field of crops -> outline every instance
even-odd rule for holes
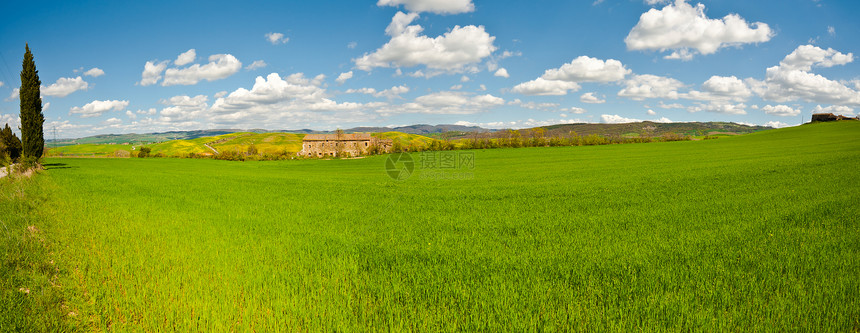
[[[860,152],[860,122],[804,125],[715,140],[577,147],[503,149],[413,154],[415,172],[403,182],[390,179],[383,156],[349,160],[305,160],[266,162],[236,162],[183,159],[48,159],[48,170],[30,180],[0,181],[0,213],[5,219],[0,330],[65,326],[87,330],[181,331],[284,330],[354,331],[366,328],[433,331],[616,330],[848,331],[860,329]]]

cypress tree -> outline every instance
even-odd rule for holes
[[[21,152],[21,141],[15,135],[10,127],[7,122],[4,128],[0,132],[0,144],[8,157],[14,161],[20,156]]]
[[[44,120],[44,116],[42,112],[42,103],[40,93],[40,81],[31,52],[27,44],[25,46],[25,52],[21,74],[21,86],[19,92],[22,144],[22,154],[25,159],[38,160],[42,155],[44,148],[43,126]]]

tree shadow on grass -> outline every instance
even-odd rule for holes
[[[65,169],[76,168],[78,167],[71,167],[64,163],[49,163],[47,164],[43,164],[43,168],[44,166],[46,170],[61,169]]]

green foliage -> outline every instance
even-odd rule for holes
[[[37,159],[41,158],[44,150],[44,143],[43,130],[44,116],[42,113],[42,102],[40,94],[40,80],[35,65],[33,57],[28,45],[25,45],[25,53],[22,65],[22,70],[20,75],[21,81],[21,86],[19,91],[22,145],[22,155],[26,157],[33,157]]]
[[[137,157],[141,158],[145,158],[150,156],[151,152],[151,148],[147,147],[140,147],[138,152]]]
[[[860,208],[856,204],[860,158],[860,123],[836,123],[799,126],[722,140],[631,145],[475,150],[475,177],[468,180],[421,180],[421,168],[407,181],[395,182],[386,175],[384,155],[352,160],[306,160],[248,163],[182,159],[49,159],[44,177],[55,187],[48,196],[18,200],[37,218],[60,271],[56,280],[67,308],[63,313],[43,312],[31,324],[54,321],[95,331],[360,331],[368,328],[397,331],[640,331],[851,331],[860,325]],[[3,305],[20,301],[20,281],[5,285]],[[0,200],[0,216],[20,208]],[[68,165],[50,169],[56,160]],[[17,273],[34,269],[25,263]],[[0,187],[0,194],[16,192]]]
[[[21,142],[18,138],[12,131],[11,127],[7,123],[4,128],[0,132],[0,155],[6,155],[13,161],[17,160],[21,156],[22,146]]]

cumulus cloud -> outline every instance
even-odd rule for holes
[[[841,105],[860,105],[860,91],[851,88],[840,82],[809,72],[816,67],[829,67],[846,64],[853,61],[853,53],[844,54],[831,49],[825,50],[815,46],[805,45],[799,47],[781,61],[779,65],[767,68],[764,82],[753,79],[747,79],[747,83],[751,86],[753,91],[764,99],[776,102],[786,102],[800,100],[811,102]]]
[[[43,86],[39,88],[42,96],[64,97],[78,90],[87,90],[89,84],[79,76],[75,78],[60,78],[54,83],[47,87]]]
[[[577,107],[569,107],[571,108],[566,108],[560,109],[560,111],[565,112],[577,114],[582,114],[587,112],[587,110],[583,108]]]
[[[643,100],[647,98],[655,98],[678,99],[679,95],[678,90],[685,85],[676,79],[648,74],[643,75],[637,75],[625,82],[625,87],[618,92],[617,96],[629,98],[636,100]]]
[[[18,129],[20,126],[20,116],[17,114],[0,114],[0,126],[4,126],[4,128],[7,123],[15,133],[18,133]],[[20,139],[20,134],[19,137]]]
[[[713,101],[707,104],[703,103],[697,103],[696,105],[688,107],[686,111],[693,112],[698,112],[702,111],[726,114],[742,115],[746,114],[745,107],[746,109],[746,105],[742,103],[735,104],[724,101]]]
[[[353,60],[357,69],[369,71],[377,67],[411,67],[423,65],[430,69],[448,72],[464,72],[466,66],[478,63],[492,54],[497,48],[493,45],[495,38],[487,33],[484,27],[471,25],[462,27],[456,26],[444,35],[433,37],[422,35],[423,28],[419,25],[408,25],[418,18],[418,14],[398,12],[393,18],[391,23],[386,29],[386,34],[391,37],[390,41],[372,53],[366,53],[362,56]]]
[[[216,54],[209,57],[209,63],[205,65],[195,64],[183,69],[173,68],[167,69],[164,73],[164,79],[162,83],[163,86],[180,85],[193,85],[202,80],[213,81],[226,78],[238,72],[242,67],[242,63],[232,55],[228,54]]]
[[[97,77],[104,75],[105,73],[102,69],[96,68],[91,68],[83,73],[85,77],[86,76]],[[2,83],[0,83],[0,86],[2,86]]]
[[[706,55],[714,53],[720,49],[729,46],[739,46],[743,44],[768,42],[775,34],[766,23],[758,22],[750,24],[737,14],[730,14],[721,19],[710,19],[705,14],[705,8],[704,4],[698,4],[694,7],[683,0],[676,0],[674,4],[670,4],[660,10],[653,8],[641,15],[638,22],[625,39],[628,50],[654,50],[665,51],[670,50],[674,52],[663,58],[688,60],[693,58],[696,53]]]
[[[283,34],[283,33],[270,32],[266,34],[265,33],[265,38],[272,44],[274,45],[287,43],[290,39]]]
[[[780,63],[780,68],[786,70],[810,71],[813,66],[820,67],[832,67],[838,65],[844,65],[853,61],[853,53],[844,54],[831,48],[825,50],[819,47],[811,45],[801,45],[790,54],[785,57]]]
[[[692,91],[681,96],[688,99],[709,101],[714,100],[723,100],[746,101],[752,94],[752,92],[743,81],[734,76],[727,77],[717,76],[713,76],[702,84],[702,91]]]
[[[649,115],[653,115],[651,116],[657,115],[657,113],[651,109],[650,109],[645,112]]]
[[[350,71],[342,73],[334,80],[339,84],[342,84],[353,77],[353,71]]]
[[[137,114],[129,110],[127,110],[126,113],[126,115],[128,118],[133,120],[137,118]]]
[[[532,101],[528,102],[524,102],[519,99],[514,100],[507,103],[509,105],[514,105],[533,110],[540,109],[555,109],[561,105],[557,103],[537,103]]]
[[[142,86],[147,86],[155,84],[159,81],[162,77],[161,73],[167,68],[168,61],[164,61],[157,63],[154,61],[147,61],[145,65],[144,71],[142,73],[142,80],[138,83]]]
[[[547,80],[541,77],[537,78],[537,79],[519,84],[512,88],[512,91],[518,93],[526,95],[566,95],[570,91],[577,91],[582,87],[575,82],[551,80]]]
[[[193,97],[184,95],[171,97],[171,98],[161,102],[168,106],[159,111],[157,121],[163,124],[169,124],[180,127],[187,127],[195,125],[199,123],[199,119],[203,117],[208,107],[208,97],[204,95],[198,95]]]
[[[464,92],[448,91],[443,91],[425,95],[418,97],[412,102],[395,105],[385,105],[378,107],[375,111],[383,115],[410,113],[441,114],[471,114],[483,112],[495,107],[500,106],[505,104],[504,99],[489,94],[481,95],[476,95]]]
[[[795,109],[785,105],[778,105],[774,106],[770,105],[767,105],[761,108],[765,113],[770,115],[790,117],[800,115],[801,111],[799,108]]]
[[[364,94],[371,95],[375,97],[380,97],[395,98],[402,94],[406,93],[411,90],[406,86],[400,85],[402,86],[395,86],[391,88],[379,91],[373,88],[369,88],[351,89],[346,90],[346,93],[350,94],[355,93],[359,93]]]
[[[764,126],[768,127],[777,128],[781,128],[794,126],[783,122],[777,121],[770,121],[764,124]]]
[[[606,123],[625,123],[640,122],[643,121],[639,119],[629,118],[623,117],[619,115],[614,115],[602,114],[601,117],[601,122]]]
[[[414,12],[430,12],[438,14],[455,14],[473,12],[475,8],[471,0],[379,0],[377,3],[378,6],[398,6],[403,5],[407,11]]]
[[[494,74],[494,76],[500,77],[509,78],[510,76],[505,68],[499,68]]]
[[[261,60],[256,60],[249,65],[244,68],[247,70],[257,70],[255,69],[263,68],[267,66],[267,64],[265,61]]]
[[[341,103],[331,100],[323,85],[325,78],[323,74],[309,79],[301,72],[282,78],[276,73],[272,73],[265,77],[258,76],[251,89],[240,88],[216,100],[209,110],[209,120],[215,124],[253,126],[273,126],[273,124],[292,124],[296,122],[320,121],[341,123],[372,119],[360,110],[370,107],[364,104],[347,102]]]
[[[631,73],[620,61],[612,59],[603,60],[586,56],[581,56],[564,65],[559,68],[546,70],[542,76],[534,80],[522,83],[511,89],[515,92],[530,95],[565,95],[570,91],[577,91],[580,89],[579,82],[600,82],[604,83],[622,80],[627,75]]]
[[[5,100],[7,101],[10,101],[18,98],[19,96],[19,88],[13,88],[11,92],[9,97]]]
[[[5,84],[3,81],[0,81],[0,87],[3,87]]]
[[[118,112],[129,105],[129,101],[109,100],[99,101],[101,100],[95,100],[81,107],[72,107],[69,114],[72,115],[76,114],[83,118],[87,118],[100,116],[104,113],[113,110]]]
[[[196,53],[195,49],[189,49],[189,50],[183,53],[178,56],[174,63],[177,66],[183,66],[190,63],[194,62],[196,58]]]
[[[585,103],[596,104],[601,104],[606,102],[607,101],[596,96],[595,96],[593,92],[587,92],[580,96],[580,101]]]

